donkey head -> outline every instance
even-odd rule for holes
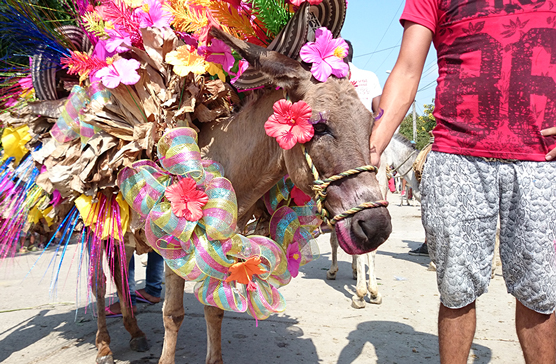
[[[312,108],[313,116],[325,115],[325,120],[315,125],[315,134],[312,140],[304,144],[321,178],[327,178],[354,168],[370,164],[369,140],[373,119],[372,115],[361,102],[349,80],[330,77],[325,83],[317,82],[301,63],[277,52],[244,42],[213,28],[210,35],[222,40],[237,51],[254,67],[260,70],[271,79],[274,85],[282,88],[293,102],[303,100]],[[360,254],[374,250],[387,239],[392,231],[389,212],[384,206],[363,210],[336,223],[335,228],[341,247],[349,254]],[[324,206],[331,217],[340,214],[365,202],[383,200],[375,172],[363,172],[332,183],[328,188]],[[301,146],[298,144],[291,149],[282,151],[287,171],[295,184],[306,193],[313,197],[312,187],[314,180]]]

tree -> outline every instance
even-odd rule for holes
[[[424,148],[430,141],[430,136],[429,132],[436,126],[436,121],[433,115],[434,109],[434,99],[432,104],[428,104],[424,105],[424,111],[423,115],[417,117],[417,133],[416,148],[420,150]],[[413,117],[412,113],[409,113],[402,122],[400,126],[399,132],[406,137],[411,140],[413,139]]]

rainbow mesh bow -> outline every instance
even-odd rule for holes
[[[315,202],[311,200],[303,206],[294,206],[291,196],[294,185],[291,179],[286,176],[268,191],[263,198],[266,207],[268,211],[272,216],[270,222],[270,235],[272,239],[281,245],[287,256],[289,275],[282,277],[272,277],[277,281],[273,283],[281,287],[289,283],[290,275],[296,278],[299,267],[304,265],[316,259],[320,256],[318,245],[314,239],[313,232],[319,227],[322,222],[315,216]]]
[[[118,184],[126,201],[145,220],[145,231],[148,244],[163,257],[170,268],[185,280],[198,282],[195,287],[195,294],[201,303],[237,312],[247,312],[258,319],[267,318],[271,313],[284,311],[286,302],[272,283],[279,277],[287,276],[287,261],[283,249],[272,240],[261,236],[244,237],[236,233],[237,217],[237,200],[231,182],[223,177],[223,168],[214,161],[202,160],[197,142],[197,134],[192,128],[176,128],[163,135],[157,146],[157,153],[161,167],[149,160],[139,161],[121,171],[118,176]],[[197,183],[197,188],[204,191],[208,197],[208,202],[202,208],[203,216],[196,222],[174,215],[171,204],[165,196],[166,187],[183,178],[192,178]],[[258,260],[257,273],[247,276],[248,284],[229,279],[232,266],[245,263],[255,256]]]

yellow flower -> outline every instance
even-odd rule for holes
[[[201,74],[205,73],[205,62],[203,57],[198,55],[195,49],[187,45],[178,47],[175,51],[170,52],[166,56],[166,62],[174,66],[173,71],[178,75],[184,77],[188,75],[191,72],[195,74]]]
[[[30,128],[26,125],[23,125],[16,128],[12,127],[6,127],[1,138],[3,149],[4,147],[4,154],[2,158],[2,162],[10,157],[14,157],[17,165],[28,152],[29,149],[25,148],[25,144],[31,140],[31,136],[28,132]]]
[[[223,70],[221,65],[211,62],[206,62],[205,70],[211,75],[218,75],[219,79],[223,82],[227,81],[226,80],[226,77]]]

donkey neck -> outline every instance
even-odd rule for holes
[[[203,158],[214,160],[218,162],[224,167],[225,177],[231,181],[237,196],[238,204],[238,216],[239,220],[249,211],[259,198],[283,177],[287,173],[282,150],[274,139],[267,136],[264,129],[264,123],[273,112],[272,107],[275,101],[283,97],[282,91],[268,91],[255,99],[246,103],[238,113],[223,121],[204,124],[199,135],[199,144],[201,148]]]

